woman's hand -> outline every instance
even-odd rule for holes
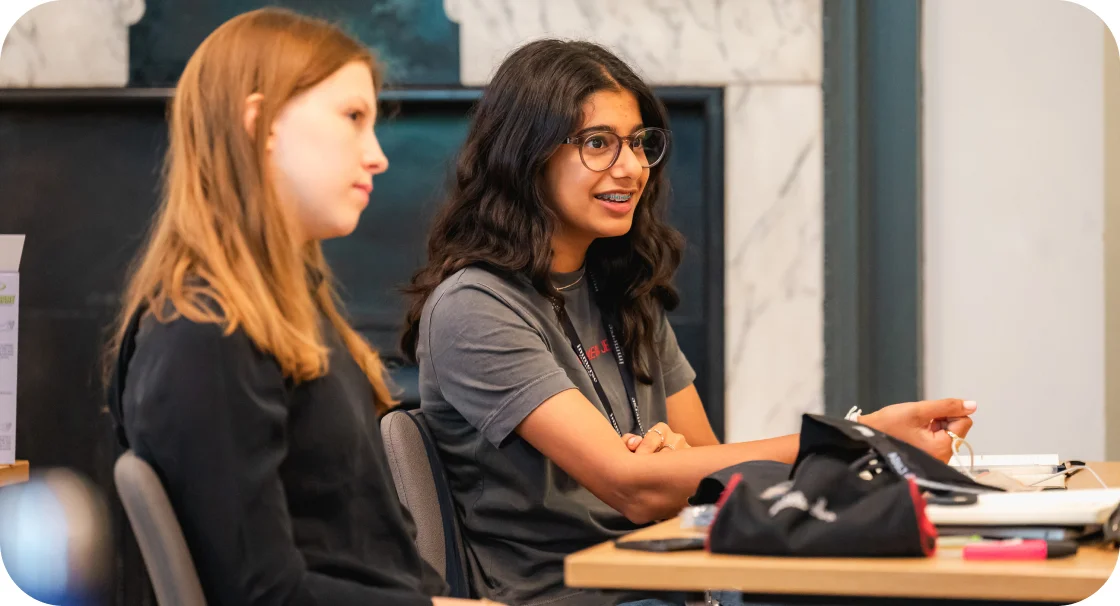
[[[646,454],[658,452],[665,450],[682,450],[690,447],[683,435],[672,431],[666,423],[658,423],[646,433],[644,437],[640,437],[633,434],[625,434],[622,438],[624,443],[630,451],[639,454]]]
[[[938,400],[895,404],[859,418],[859,422],[922,449],[942,461],[948,462],[952,455],[952,439],[945,430],[950,431],[962,438],[966,436],[973,423],[970,417],[976,410],[976,402],[955,399]]]

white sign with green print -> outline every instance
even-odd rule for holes
[[[13,464],[15,459],[17,358],[18,348],[19,269],[25,235],[0,235],[0,464]]]

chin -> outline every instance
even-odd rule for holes
[[[328,225],[324,225],[322,230],[318,239],[323,240],[327,240],[345,237],[350,235],[355,231],[358,224],[358,220],[356,216],[353,220],[339,220]]]
[[[340,227],[338,235],[335,237],[345,237],[353,234],[356,229],[358,225],[358,221],[356,220],[344,226]]]
[[[623,236],[627,234],[631,231],[633,223],[633,216],[622,219],[615,219],[598,223],[595,227],[594,231],[598,238],[611,238]]]

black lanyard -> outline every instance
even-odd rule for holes
[[[622,433],[610,402],[588,358],[571,319],[562,306],[554,302],[553,305],[574,351],[591,381],[613,427],[621,437]],[[630,406],[636,424],[637,436],[645,435],[636,398],[633,374],[627,364],[613,323],[609,318],[606,310],[599,310],[605,328],[611,340],[611,344]],[[588,272],[587,277],[592,290],[589,294],[592,306],[595,306],[594,294],[598,294],[598,288],[593,276]]]

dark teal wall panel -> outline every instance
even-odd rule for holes
[[[267,6],[279,6],[332,21],[341,25],[350,33],[375,49],[387,69],[387,80],[394,85],[431,85],[454,86],[460,83],[458,26],[446,17],[442,0],[147,0],[145,13],[141,20],[130,28],[130,87],[169,87],[174,85],[190,56],[207,35],[227,20],[241,13]]]
[[[825,235],[825,408],[837,416],[858,405],[868,412],[889,404],[922,397],[922,296],[921,271],[922,227],[920,17],[920,0],[829,0],[824,3]]]

